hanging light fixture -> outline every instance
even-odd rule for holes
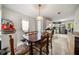
[[[40,15],[40,9],[42,5],[40,4],[38,5],[39,11],[38,10],[39,14],[36,18],[38,20],[42,20],[43,18],[44,17]]]

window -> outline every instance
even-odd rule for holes
[[[25,20],[22,20],[22,28],[24,32],[28,32],[29,28],[29,21]]]

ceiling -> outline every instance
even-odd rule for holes
[[[71,16],[73,16],[79,5],[73,4],[43,4],[41,10],[41,16],[47,17],[51,19],[59,19]],[[5,7],[11,9],[15,11],[17,11],[25,15],[29,16],[34,17],[38,16],[38,10],[37,6],[39,5],[31,4],[4,4],[6,5],[2,5]],[[59,14],[58,15],[58,13],[59,13]]]

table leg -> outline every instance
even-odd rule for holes
[[[30,54],[31,55],[33,55],[33,46],[32,48],[33,44],[34,43],[30,42],[30,48],[29,46],[30,50],[29,48]]]

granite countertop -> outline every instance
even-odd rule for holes
[[[79,37],[79,32],[74,32],[73,34],[74,36]]]

